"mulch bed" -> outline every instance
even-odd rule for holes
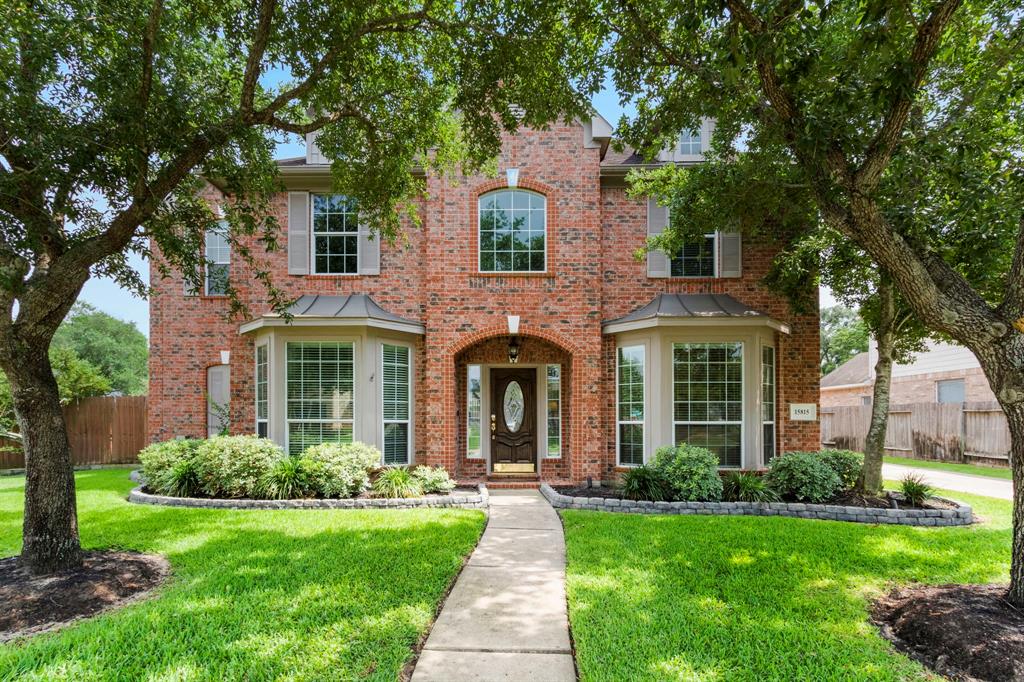
[[[163,557],[135,552],[86,552],[82,567],[39,576],[32,575],[21,565],[18,557],[0,559],[0,633],[0,642],[61,627],[78,619],[91,616],[136,599],[162,582],[169,573],[169,564]]]
[[[943,585],[900,588],[876,601],[872,609],[872,619],[880,627],[882,634],[900,650],[940,674],[955,680],[1024,681],[1024,611],[1014,608],[1005,599],[1007,585]]]

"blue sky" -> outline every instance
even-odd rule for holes
[[[129,293],[107,278],[92,278],[86,284],[79,298],[116,317],[134,322],[139,329],[149,336],[149,309],[147,300],[138,298]],[[617,93],[607,83],[605,88],[593,99],[594,108],[614,126],[624,113],[628,115],[633,113],[632,107],[624,107],[620,104]],[[300,156],[304,153],[304,148],[299,140],[277,146],[278,157]],[[149,263],[137,256],[132,256],[131,263],[148,281]],[[831,294],[825,294],[822,301],[823,305],[831,303]]]

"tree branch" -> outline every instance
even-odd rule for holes
[[[915,96],[928,72],[928,68],[941,42],[945,29],[962,0],[941,0],[932,10],[927,20],[919,26],[910,56],[908,77],[905,82],[901,80],[893,84],[893,99],[882,126],[868,147],[864,161],[854,174],[854,184],[862,191],[869,191],[877,185],[902,137]]]
[[[997,311],[1012,322],[1024,334],[1024,214],[1021,215],[1011,266],[1008,273],[1007,289],[1003,300]]]
[[[277,6],[277,0],[261,0],[257,27],[246,63],[241,94],[241,112],[246,113],[251,112],[258,79],[262,72],[262,61],[270,35],[274,16]]]
[[[137,136],[138,153],[136,162],[137,172],[134,195],[138,199],[146,194],[146,184],[149,172],[149,146],[147,136],[147,114],[152,88],[155,45],[163,8],[162,0],[153,0],[148,21],[142,41],[143,60],[138,97]]]

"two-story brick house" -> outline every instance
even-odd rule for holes
[[[624,175],[644,161],[609,149],[611,126],[599,118],[505,136],[496,177],[425,178],[430,198],[421,203],[422,226],[407,229],[404,242],[383,245],[369,235],[353,203],[331,193],[330,170],[310,140],[306,157],[279,162],[284,190],[274,200],[283,249],[266,255],[275,284],[295,298],[290,321],[270,312],[264,291],[216,233],[207,236],[207,275],[202,292],[188,291],[180,278],[152,278],[149,435],[152,440],[217,433],[227,417],[230,432],[264,434],[293,453],[316,442],[358,440],[379,446],[385,464],[422,463],[445,466],[460,480],[512,475],[554,481],[608,480],[619,469],[649,461],[659,446],[684,441],[706,445],[719,455],[723,467],[759,468],[776,451],[818,447],[818,423],[789,420],[788,404],[818,402],[818,316],[793,314],[785,300],[761,284],[775,251],[723,230],[671,257],[655,251],[642,263],[633,254],[669,220],[664,207],[626,197]],[[713,126],[708,124],[662,155],[657,163],[698,163]],[[227,301],[218,294],[227,275],[254,316],[240,323],[226,320]]]

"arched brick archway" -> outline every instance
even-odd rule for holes
[[[508,325],[504,323],[491,325],[458,336],[434,355],[434,369],[429,379],[439,382],[431,396],[432,404],[428,405],[428,423],[431,428],[424,459],[430,463],[446,466],[461,480],[479,480],[489,474],[488,459],[467,457],[467,373],[469,365],[481,365],[481,372],[489,372],[493,367],[508,366],[507,350],[509,338]],[[573,454],[580,439],[577,403],[581,401],[583,393],[577,380],[577,360],[583,351],[577,343],[559,332],[548,329],[521,325],[517,336],[520,340],[519,367],[532,367],[538,369],[538,390],[546,386],[547,365],[558,365],[561,369],[559,398],[560,450],[558,458],[542,456],[547,452],[548,441],[538,442],[538,473],[543,480],[554,481],[576,480],[573,471]],[[546,395],[538,397],[538,407],[546,407]]]

